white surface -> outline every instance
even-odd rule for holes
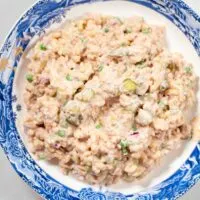
[[[41,198],[36,194],[24,183],[20,180],[20,179],[11,168],[8,162],[3,154],[1,150],[0,151],[0,160],[1,164],[0,171],[0,199],[3,200],[12,200],[16,199],[25,200],[40,200]],[[36,1],[34,0],[26,0],[12,1],[12,4],[5,0],[1,0],[0,3],[0,21],[3,26],[2,27],[0,33],[0,38],[4,38],[6,34],[15,21],[26,8],[34,2]],[[181,199],[184,200],[196,200],[200,199],[200,192],[196,190],[199,188],[200,184],[198,184],[186,195]],[[187,0],[187,2],[195,9],[200,15],[200,2],[196,0]],[[0,39],[0,43],[2,43],[2,39]]]

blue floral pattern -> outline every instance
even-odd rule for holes
[[[21,178],[43,197],[49,200],[162,200],[170,200],[177,199],[191,188],[200,178],[200,144],[197,145],[190,156],[180,169],[176,171],[173,175],[161,183],[143,192],[126,195],[120,193],[112,192],[95,191],[91,188],[82,188],[79,192],[62,184],[52,178],[36,164],[27,151],[19,136],[15,123],[17,113],[13,111],[17,108],[18,112],[21,108],[17,103],[16,95],[12,94],[13,80],[15,74],[11,69],[7,69],[3,72],[0,72],[0,143],[12,165]],[[50,26],[51,24],[60,22],[64,16],[66,11],[75,5],[85,3],[92,3],[99,0],[41,0],[28,10],[15,26],[9,35],[5,43],[0,51],[0,58],[9,58],[9,61],[12,66],[17,67],[21,55],[15,57],[14,50],[17,47],[23,47],[24,50],[29,42],[31,37],[37,34],[42,34],[44,29]],[[200,17],[189,8],[185,3],[180,0],[173,1],[169,0],[129,0],[150,8],[164,15],[176,25],[187,37],[189,39],[199,55],[200,55]],[[13,103],[18,107],[14,108]]]

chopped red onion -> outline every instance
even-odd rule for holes
[[[136,131],[130,134],[132,136],[136,135],[139,135],[139,132]]]

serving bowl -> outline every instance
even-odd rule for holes
[[[200,76],[200,71],[198,68],[200,64],[200,17],[195,13],[183,2],[179,0],[175,1],[167,0],[138,0],[124,1],[70,0],[41,0],[33,6],[24,14],[13,28],[6,40],[0,52],[1,59],[0,64],[0,143],[5,153],[19,176],[44,198],[52,200],[64,200],[68,199],[95,200],[143,200],[156,199],[160,200],[169,199],[176,199],[189,190],[200,178],[200,143],[193,141],[183,143],[179,149],[173,152],[163,159],[160,165],[156,167],[145,179],[132,183],[121,183],[107,187],[103,186],[92,186],[68,176],[64,176],[55,166],[44,162],[35,160],[33,155],[28,151],[26,137],[23,128],[23,117],[25,113],[25,107],[23,101],[24,80],[26,69],[26,64],[23,59],[23,51],[28,50],[40,36],[60,26],[65,20],[80,16],[86,12],[95,12],[123,17],[127,17],[133,15],[139,15],[144,17],[147,22],[166,25],[167,31],[167,35],[168,45],[171,51],[177,51],[182,53],[186,59],[193,63],[196,73]],[[199,113],[197,108],[193,115]]]

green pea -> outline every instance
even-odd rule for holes
[[[43,153],[42,153],[38,156],[39,158],[39,160],[45,160],[46,158],[45,154]]]
[[[100,129],[102,126],[102,124],[97,124],[96,127],[96,129]]]
[[[57,135],[61,137],[64,137],[65,135],[65,131],[61,130],[60,130],[56,132],[56,136]]]
[[[142,33],[147,34],[151,33],[152,29],[150,28],[143,28],[142,31]]]
[[[127,155],[128,154],[128,150],[129,142],[126,140],[121,140],[120,142],[121,150],[123,154],[123,155]]]
[[[185,66],[185,71],[187,74],[191,74],[192,72],[192,67],[191,66],[187,66],[186,68]]]
[[[72,77],[68,74],[66,77],[66,78],[68,81],[72,81]]]
[[[104,30],[105,33],[108,33],[109,31],[108,27],[107,29],[106,27]]]
[[[40,45],[40,50],[45,51],[47,50],[47,47],[43,44]]]
[[[31,83],[33,80],[33,75],[31,74],[27,74],[26,77],[27,81]]]

